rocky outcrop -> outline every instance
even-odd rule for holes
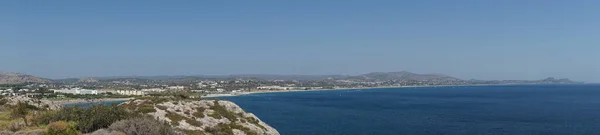
[[[252,113],[245,112],[244,110],[234,103],[229,101],[209,100],[181,100],[169,101],[147,100],[131,100],[121,105],[133,110],[135,110],[150,115],[159,120],[167,122],[177,129],[188,132],[200,132],[204,134],[224,134],[247,135],[279,135],[278,131],[262,121]]]
[[[13,84],[32,83],[47,83],[51,82],[51,80],[28,75],[17,73],[4,72],[0,72],[0,84]]]
[[[41,109],[56,110],[60,109],[62,106],[63,105],[53,103],[52,101],[46,100],[41,100],[27,97],[23,96],[14,96],[10,97],[5,97],[2,99],[0,99],[0,100],[4,100],[1,102],[7,102],[5,103],[11,105],[15,105],[19,102],[23,102]]]

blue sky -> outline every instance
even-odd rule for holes
[[[600,82],[600,24],[600,10],[598,1],[512,0],[487,1],[483,0],[414,0],[410,1],[322,0],[287,1],[277,0],[239,1],[156,1],[152,0],[136,1],[109,0],[101,1],[60,0],[46,1],[8,1],[0,1],[0,70],[25,73],[43,77],[56,78],[95,76],[148,75],[193,75],[206,74],[213,75],[259,73],[279,74],[356,74],[377,71],[410,71],[420,73],[442,73],[465,79],[539,79],[551,76],[585,81]]]

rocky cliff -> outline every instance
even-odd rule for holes
[[[192,132],[190,134],[211,134],[215,135],[220,134],[249,135],[279,135],[278,131],[262,121],[252,113],[245,112],[244,110],[234,103],[229,101],[209,100],[183,100],[169,101],[153,99],[154,100],[142,100],[138,99],[126,102],[120,105],[133,110],[150,115],[162,121],[168,122],[172,126],[177,129],[187,132]]]

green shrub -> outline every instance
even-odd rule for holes
[[[87,108],[84,108],[76,106],[70,107],[64,107],[57,111],[48,111],[41,114],[37,116],[34,120],[39,125],[43,125],[51,123],[49,122],[62,121],[73,121],[77,123],[77,129],[84,133],[89,133],[102,128],[106,128],[114,122],[129,118],[137,116],[129,112],[123,108],[113,105],[108,106],[102,105],[93,105]]]
[[[147,107],[142,107],[138,108],[138,110],[137,111],[143,114],[152,113],[152,112],[156,112],[156,109],[153,107],[149,107],[145,106]]]
[[[205,117],[204,113],[204,109],[200,110],[197,110],[197,112],[192,113],[192,115],[198,118],[204,118]]]
[[[8,99],[3,98],[1,99],[0,100],[0,105],[4,105],[8,103]]]
[[[175,126],[178,126],[179,125],[179,121],[183,120],[184,119],[186,118],[182,116],[174,113],[168,112],[166,115],[166,117],[170,119],[171,120],[171,124]]]
[[[216,126],[206,128],[205,131],[215,135],[233,135],[233,129],[237,129],[242,131],[246,133],[248,135],[258,135],[257,133],[246,127],[240,126],[242,125],[232,124],[227,124],[221,123]]]
[[[227,110],[226,108],[220,105],[219,106],[218,100],[215,100],[213,106],[210,106],[210,110],[211,109],[215,111],[211,114],[208,115],[214,118],[220,119],[220,118],[224,117],[228,119],[232,122],[233,122],[237,121],[237,117],[232,113],[228,111]]]
[[[111,130],[118,131],[126,133],[128,135],[168,135],[175,134],[174,130],[172,129],[170,125],[161,122],[155,119],[148,117],[135,117],[137,118],[132,118],[124,120],[118,121],[109,126],[110,131]]]
[[[266,127],[263,126],[259,124],[261,122],[259,120],[252,117],[248,117],[246,118],[248,122],[253,124],[265,130],[266,130]]]
[[[58,122],[53,122],[49,124],[48,123],[47,130],[44,134],[43,132],[42,135],[78,135],[82,134],[78,131],[77,130],[75,126],[75,123],[70,123],[63,121],[56,121]]]
[[[166,110],[169,109],[165,106],[160,105],[156,105],[156,109],[157,108],[161,110]]]
[[[185,119],[186,123],[187,123],[193,126],[200,127],[203,125],[201,122],[194,120],[196,119],[191,119],[187,118]]]
[[[11,107],[11,116],[14,118],[22,118],[24,121],[25,125],[28,125],[27,114],[29,114],[30,110],[37,108],[38,107],[29,107],[32,106],[24,102],[18,102],[16,105]]]

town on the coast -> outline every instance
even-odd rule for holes
[[[19,73],[1,72],[0,77],[0,134],[19,134],[72,135],[87,134],[91,135],[122,134],[144,135],[157,134],[184,134],[195,135],[199,134],[216,135],[279,135],[278,131],[261,120],[253,114],[245,111],[234,102],[215,99],[215,97],[267,92],[278,92],[367,88],[476,85],[531,84],[567,84],[582,83],[563,79],[550,78],[538,80],[505,80],[501,81],[463,80],[449,76],[437,74],[419,74],[408,72],[378,72],[352,76],[346,75],[256,75],[204,76],[159,76],[137,77],[94,77],[63,79],[47,79]],[[118,103],[107,106],[106,103]]]
[[[188,92],[198,97],[207,96],[227,96],[261,92],[274,92],[320,90],[391,87],[439,86],[474,85],[524,84],[565,84],[582,83],[572,81],[568,79],[561,79],[549,78],[538,80],[464,80],[449,76],[438,74],[418,74],[404,71],[402,72],[377,72],[353,76],[345,75],[240,75],[218,76],[158,76],[136,77],[95,77],[60,79],[46,79],[28,75],[16,73],[6,73],[0,74],[0,93],[5,96],[12,96],[21,95],[29,97],[63,100],[75,99],[79,97],[87,97],[77,95],[105,95],[103,97],[123,98],[131,96],[143,96],[165,92]],[[103,96],[87,96],[89,99],[98,98]]]

